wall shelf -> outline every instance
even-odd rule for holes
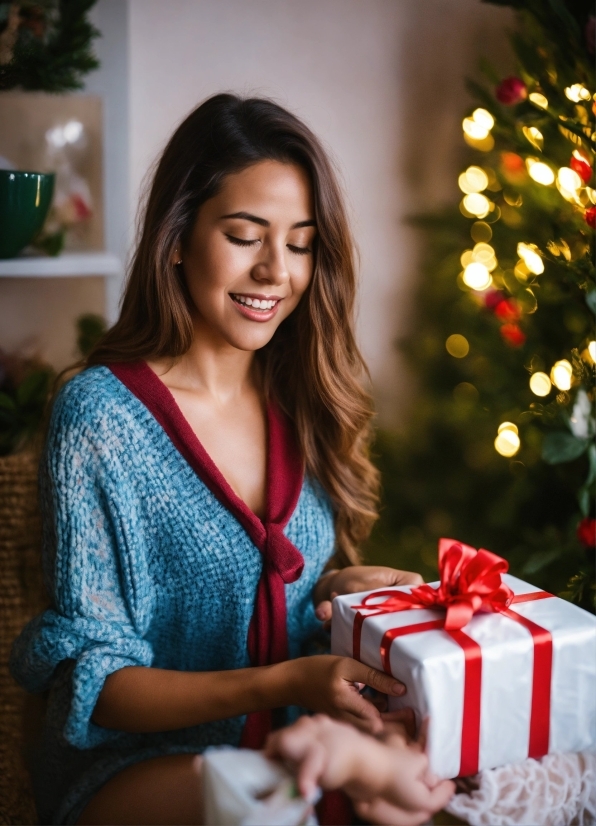
[[[120,276],[124,273],[122,263],[117,256],[107,252],[84,252],[78,253],[66,252],[54,257],[48,256],[25,255],[10,259],[0,260],[0,278],[7,277],[69,277],[92,276]]]

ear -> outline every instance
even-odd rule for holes
[[[178,246],[174,248],[172,253],[171,260],[172,265],[175,266],[180,265],[182,262],[181,252]]]

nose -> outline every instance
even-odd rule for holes
[[[282,284],[289,279],[289,274],[285,254],[285,245],[280,245],[272,243],[264,246],[262,258],[254,265],[251,275],[254,279],[260,283],[277,284]]]

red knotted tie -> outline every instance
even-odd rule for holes
[[[145,362],[109,365],[110,370],[150,411],[166,432],[175,446],[214,495],[240,522],[263,556],[263,567],[256,594],[255,606],[248,633],[248,649],[251,665],[256,666],[273,664],[288,659],[288,650],[285,584],[297,581],[305,565],[302,555],[284,534],[283,530],[295,509],[303,485],[303,460],[289,422],[276,405],[268,404],[267,515],[263,523],[234,492],[206,452],[180,410],[169,390]],[[242,738],[243,747],[260,748],[271,728],[271,710],[248,715]]]

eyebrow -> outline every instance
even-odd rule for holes
[[[264,227],[270,227],[270,222],[265,219],[243,211],[242,211],[222,216],[221,219],[240,219],[252,222]],[[316,223],[314,219],[309,219],[307,220],[298,222],[292,225],[290,229],[296,229],[305,227],[316,226]]]

